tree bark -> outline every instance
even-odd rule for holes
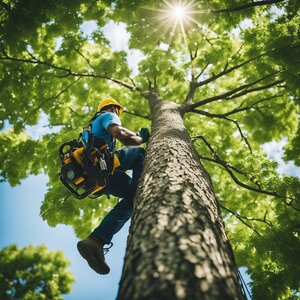
[[[216,200],[209,176],[201,164],[199,157],[192,144],[185,127],[180,112],[180,106],[174,103],[161,100],[155,92],[147,96],[150,104],[152,123],[152,135],[147,149],[144,170],[135,199],[134,208],[127,245],[126,257],[117,300],[155,300],[162,299],[167,300],[186,299],[190,300],[205,299],[244,299],[240,286],[233,256],[225,231],[218,204]]]

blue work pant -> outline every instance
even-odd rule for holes
[[[145,153],[144,149],[140,147],[126,147],[117,151],[121,165],[115,170],[114,174],[109,176],[109,182],[106,194],[116,196],[114,197],[122,198],[117,204],[104,218],[100,224],[92,233],[92,235],[98,238],[105,244],[109,244],[114,234],[117,233],[131,216],[133,205],[133,199],[137,188],[138,182],[142,172]],[[128,170],[132,170],[132,178],[124,172]]]

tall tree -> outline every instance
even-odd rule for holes
[[[60,251],[49,251],[46,246],[30,246],[18,249],[16,245],[10,245],[0,250],[0,293],[1,299],[21,299],[25,300],[40,299],[63,299],[62,295],[69,293],[74,282],[74,278],[70,271],[66,269],[69,263]]]
[[[137,130],[143,126],[152,126],[152,137],[148,146],[144,172],[136,198],[119,295],[119,299],[196,299],[241,299],[232,247],[238,266],[246,266],[252,279],[252,292],[255,299],[296,299],[299,288],[299,178],[277,174],[276,163],[267,159],[261,148],[264,143],[288,138],[285,157],[299,165],[299,2],[295,0],[285,1],[276,0],[255,2],[207,0],[186,2],[150,1],[71,1],[31,1],[2,1],[0,13],[1,23],[1,120],[8,122],[14,127],[1,133],[1,176],[13,185],[18,184],[23,177],[43,171],[49,175],[49,188],[41,209],[41,215],[52,227],[60,223],[72,225],[79,238],[87,235],[111,206],[111,199],[75,201],[62,187],[57,177],[59,168],[57,148],[63,142],[74,138],[92,115],[98,102],[109,94],[122,102],[127,110],[122,122],[128,127]],[[130,34],[129,49],[115,50],[105,34],[108,25],[125,30]],[[56,129],[56,133],[46,134],[37,140],[30,137],[25,126],[37,124],[41,116],[46,117],[50,128]],[[132,70],[130,62],[138,57],[138,72]],[[90,31],[84,30],[88,24]]]

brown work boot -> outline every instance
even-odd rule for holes
[[[89,237],[85,239],[78,242],[77,244],[77,248],[81,256],[85,259],[86,259],[90,267],[96,272],[100,274],[107,274],[111,271],[109,267],[106,263],[104,256],[103,248],[103,244],[100,240],[95,237],[91,236],[89,236]]]

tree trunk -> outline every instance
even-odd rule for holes
[[[152,136],[148,146],[143,175],[135,199],[134,208],[127,245],[126,257],[117,300],[155,300],[162,299],[166,300],[185,299],[191,300],[204,299],[245,299],[242,294],[232,253],[224,228],[219,209],[209,177],[200,162],[198,155],[193,146],[184,125],[180,112],[180,106],[174,103],[160,100],[157,94],[150,94],[149,98],[152,120]]]

